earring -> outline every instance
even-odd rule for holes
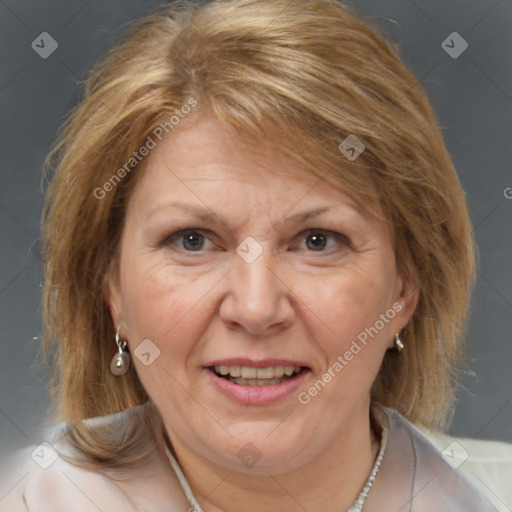
[[[400,337],[400,333],[396,333],[395,336],[395,345],[398,352],[401,352],[404,348],[404,344],[401,338]]]
[[[130,365],[130,356],[128,350],[126,341],[120,341],[119,334],[120,327],[118,327],[116,333],[115,341],[118,347],[118,351],[112,359],[110,366],[111,373],[116,376],[120,376],[126,374]]]

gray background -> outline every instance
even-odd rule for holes
[[[351,4],[362,14],[378,21],[401,45],[404,59],[425,87],[438,114],[447,144],[466,192],[481,254],[478,281],[474,297],[469,337],[475,375],[467,377],[455,412],[452,433],[462,436],[512,441],[512,268],[512,150],[512,4],[510,0],[352,0]],[[135,0],[39,1],[8,0],[0,2],[0,113],[1,119],[0,264],[0,461],[19,447],[42,442],[40,426],[48,405],[46,389],[47,374],[36,360],[41,332],[40,301],[39,219],[42,205],[41,163],[65,117],[77,101],[79,80],[84,79],[90,67],[119,37],[130,22],[149,12],[163,2]],[[30,46],[41,32],[48,32],[58,43],[58,50],[43,60]],[[450,57],[440,45],[455,30],[469,43],[468,49],[457,59]]]

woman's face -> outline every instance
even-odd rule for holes
[[[213,122],[203,118],[188,127],[180,127],[154,149],[129,202],[121,244],[119,272],[109,277],[108,299],[115,323],[121,326],[121,336],[128,339],[132,358],[143,385],[161,413],[172,442],[227,468],[246,471],[252,466],[277,473],[301,466],[368,426],[369,392],[387,348],[393,347],[395,334],[406,324],[414,308],[416,295],[397,273],[391,236],[385,223],[367,218],[341,190],[298,167],[293,161],[261,147],[257,155],[251,154]],[[340,152],[340,166],[346,162]]]

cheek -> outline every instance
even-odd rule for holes
[[[349,363],[343,371],[356,377],[369,372],[373,379],[376,376],[389,339],[392,308],[393,289],[394,283],[393,279],[383,277],[383,270],[371,272],[368,268],[363,269],[349,268],[325,282],[314,295],[310,295],[311,310],[320,321],[322,335],[315,339],[325,357],[324,363],[328,369],[340,356]]]
[[[136,354],[137,347],[142,340],[149,339],[160,351],[159,357],[151,367],[151,375],[155,374],[154,370],[160,367],[180,374],[199,336],[208,320],[208,314],[205,310],[209,292],[214,288],[216,280],[214,276],[198,275],[191,272],[180,272],[160,262],[152,262],[150,257],[126,259],[125,266],[121,270],[121,278],[123,293],[123,305],[129,338],[130,348]],[[135,360],[141,378],[147,373],[149,369]]]
[[[386,348],[389,328],[387,324],[375,334],[372,330],[370,336],[367,330],[374,326],[380,315],[389,309],[389,301],[379,282],[350,276],[331,283],[328,291],[318,295],[316,302],[320,317],[325,328],[319,330],[325,334],[315,337],[316,345],[323,355],[321,368],[297,397],[300,407],[305,407],[305,414],[322,419],[323,423],[335,425],[344,424],[369,397],[371,388],[377,376]]]

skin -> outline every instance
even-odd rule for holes
[[[394,335],[409,322],[417,301],[416,291],[397,273],[392,238],[386,224],[363,215],[342,191],[308,173],[290,159],[260,146],[256,154],[249,153],[211,119],[199,118],[193,123],[183,126],[153,149],[128,205],[117,270],[109,275],[107,297],[115,325],[121,325],[121,337],[128,340],[131,353],[146,338],[161,352],[149,367],[132,358],[144,387],[160,411],[180,464],[204,511],[238,511],[242,503],[246,511],[340,510],[349,508],[367,479],[379,448],[369,426],[369,392],[387,350],[394,347]],[[356,356],[306,406],[298,403],[297,392],[269,405],[243,405],[222,394],[212,383],[203,365],[220,358],[247,357],[254,360],[281,358],[305,361],[311,370],[297,391],[305,391],[347,350],[356,337],[396,303],[402,308]],[[264,252],[250,265],[236,253],[237,246],[249,235],[260,244]],[[200,250],[192,251],[176,233],[186,229],[200,229],[205,238]],[[247,443],[254,444],[262,458],[251,468],[242,464],[236,453]],[[309,218],[291,218],[295,215],[321,209],[325,211]],[[191,206],[204,211],[202,218],[187,209]],[[321,238],[312,239],[310,229]]]

